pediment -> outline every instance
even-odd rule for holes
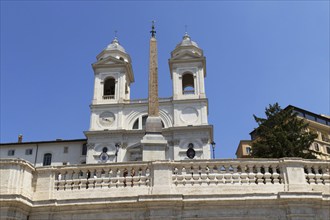
[[[110,65],[123,64],[126,62],[122,60],[120,60],[118,59],[110,56],[108,57],[107,57],[94,63],[94,65]]]
[[[198,58],[202,57],[196,52],[194,53],[190,51],[187,51],[180,53],[176,56],[175,56],[171,59],[176,60],[185,60]]]

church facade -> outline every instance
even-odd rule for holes
[[[217,160],[211,159],[210,146],[213,142],[213,127],[207,123],[208,103],[205,93],[204,79],[206,75],[204,51],[186,34],[173,51],[169,60],[170,72],[173,83],[173,97],[166,99],[158,98],[157,64],[157,43],[153,26],[150,42],[149,79],[149,92],[148,99],[130,100],[130,86],[134,81],[130,57],[116,39],[97,56],[97,60],[93,65],[95,79],[94,84],[94,94],[91,106],[91,120],[90,129],[85,132],[86,139],[36,142],[23,142],[21,135],[17,143],[5,143],[0,145],[0,219],[12,220],[24,219],[28,220],[43,219],[114,219],[119,220],[130,219],[134,220],[143,219],[157,220],[166,219],[206,220],[213,219],[275,219],[301,220],[306,219],[329,219],[330,195],[330,172],[329,161],[309,160],[298,158],[264,159],[227,159]]]
[[[145,133],[145,127],[148,114],[148,99],[130,100],[130,86],[135,81],[131,63],[131,58],[116,37],[97,57],[97,61],[92,65],[94,72],[94,92],[91,106],[90,129],[84,132],[87,139],[71,140],[64,140],[33,142],[24,142],[1,144],[0,152],[1,158],[21,158],[27,160],[36,166],[102,163],[137,161],[142,161],[142,146],[141,141]],[[204,80],[206,76],[206,62],[203,52],[187,33],[172,52],[169,60],[170,74],[173,84],[173,96],[169,98],[159,98],[159,115],[162,125],[162,133],[167,143],[165,149],[165,160],[200,159],[211,159],[210,145],[213,141],[213,126],[208,123],[208,99],[206,98]],[[188,149],[191,154],[187,155]]]

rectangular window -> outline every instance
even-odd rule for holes
[[[64,153],[68,153],[68,147],[66,145],[64,148]]]
[[[293,109],[293,113],[296,113],[298,115],[296,116],[304,117],[304,114],[301,112],[294,110]]]
[[[251,147],[246,147],[246,152],[247,154],[251,154]]]
[[[305,114],[305,118],[313,121],[316,121],[314,116],[307,114]]]
[[[326,142],[330,142],[330,140],[327,136],[326,134],[322,134],[321,137],[322,135],[322,140]]]
[[[317,118],[317,122],[318,122],[322,124],[326,125],[326,120],[325,120],[321,118]]]
[[[330,154],[330,147],[326,147],[327,154]]]
[[[15,150],[9,150],[8,152],[8,156],[14,156],[15,154]]]
[[[25,154],[26,155],[32,155],[33,151],[33,149],[26,149]]]
[[[87,155],[87,144],[83,144],[82,147],[82,155]]]

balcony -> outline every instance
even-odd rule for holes
[[[185,95],[194,95],[195,94],[195,90],[184,90],[183,93]]]
[[[104,95],[103,98],[105,100],[115,99],[115,95]]]

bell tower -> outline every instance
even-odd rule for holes
[[[203,50],[198,47],[197,43],[191,40],[190,36],[186,32],[182,40],[171,53],[171,57],[169,60],[169,65],[171,77],[173,84],[173,100],[206,98],[205,91],[204,83],[204,79],[206,76],[206,60],[203,54]]]
[[[92,65],[94,72],[95,79],[94,88],[93,104],[116,103],[120,103],[130,99],[130,84],[134,81],[134,77],[132,69],[131,60],[130,56],[126,52],[124,48],[120,44],[116,36],[113,41],[97,56],[97,61],[94,63]]]
[[[118,107],[114,109],[114,106],[124,103],[130,100],[130,86],[134,81],[134,76],[131,63],[131,59],[129,55],[125,50],[116,37],[100,54],[97,55],[97,61],[92,64],[94,72],[94,93],[91,108],[91,118],[90,129],[91,131],[100,130],[114,130],[123,128],[124,124],[122,113]]]

